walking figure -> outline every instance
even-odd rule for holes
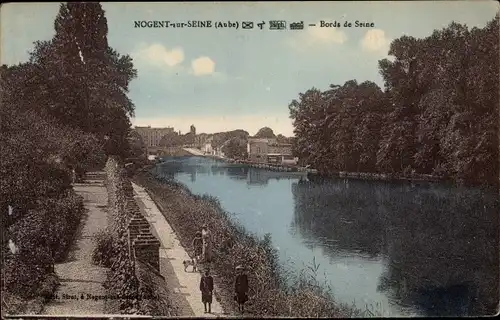
[[[204,275],[202,277],[200,283],[200,289],[202,296],[202,302],[204,305],[205,313],[207,313],[207,304],[208,306],[208,313],[211,313],[211,309],[213,290],[213,279],[211,275],[209,273],[209,269],[207,268]]]
[[[249,288],[248,283],[248,278],[246,274],[244,272],[244,267],[239,265],[236,269],[237,275],[235,281],[235,300],[238,304],[238,309],[242,314],[244,311],[244,305],[248,300],[248,292]]]
[[[212,245],[211,241],[212,241],[211,237],[211,233],[207,226],[203,224],[202,230],[203,248],[202,253],[204,262],[211,262],[212,260]]]
[[[193,240],[192,244],[194,251],[194,257],[196,260],[197,263],[200,259],[203,253],[203,244],[202,233],[198,231],[197,233],[196,231],[195,237]]]

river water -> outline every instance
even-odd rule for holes
[[[331,287],[337,301],[355,305],[362,310],[367,308],[385,316],[449,316],[494,314],[499,300],[499,260],[498,197],[495,191],[427,183],[418,184],[338,179],[323,181],[311,181],[303,176],[242,167],[231,167],[219,161],[197,157],[168,158],[156,168],[156,175],[173,178],[184,184],[195,194],[207,194],[217,197],[225,210],[234,213],[234,219],[249,231],[261,236],[270,232],[273,244],[279,251],[281,261],[286,268],[297,272],[314,263],[318,266],[317,278]]]

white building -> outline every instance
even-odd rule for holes
[[[212,142],[206,142],[203,147],[203,152],[206,154],[212,154],[213,150],[211,143]]]

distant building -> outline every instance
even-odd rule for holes
[[[134,129],[142,138],[147,147],[158,147],[161,140],[166,134],[175,132],[173,127],[156,128],[152,128],[151,126],[144,127],[140,127],[136,126]]]
[[[202,149],[205,154],[212,154],[213,149],[211,144],[212,143],[208,142],[204,144],[203,149]]]
[[[253,162],[265,163],[267,162],[268,146],[268,139],[258,138],[249,138],[247,143],[247,147],[248,159]]]
[[[268,139],[266,138],[248,138],[247,148],[248,156],[249,161],[260,163],[291,164],[297,164],[298,159],[292,156],[292,144],[278,144],[275,138]]]
[[[191,125],[190,128],[190,132],[194,137],[196,134],[196,129],[194,125]]]
[[[212,154],[213,150],[212,146],[212,142],[213,138],[211,137],[209,138],[208,138],[204,141],[202,149],[205,154]]]

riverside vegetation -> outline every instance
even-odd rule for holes
[[[353,307],[336,303],[328,288],[316,280],[315,274],[317,267],[314,263],[298,275],[290,274],[279,264],[276,250],[272,247],[271,240],[268,235],[262,239],[250,234],[231,219],[231,214],[223,210],[215,197],[193,195],[187,188],[174,180],[156,178],[146,168],[134,175],[134,181],[146,188],[180,239],[184,248],[190,248],[193,237],[204,223],[212,232],[214,247],[214,260],[212,264],[213,272],[217,275],[214,282],[221,291],[217,293],[225,310],[235,312],[233,297],[234,268],[241,263],[247,267],[251,286],[250,300],[246,311],[253,316],[331,317],[350,317],[376,314],[369,310],[362,311]]]
[[[391,42],[389,53],[393,59],[379,60],[379,69],[384,81],[384,91],[371,81],[359,83],[355,80],[350,80],[341,85],[332,84],[328,90],[322,91],[316,88],[308,90],[290,103],[289,108],[295,134],[294,151],[301,161],[310,165],[324,175],[334,174],[340,171],[390,174],[395,177],[408,177],[414,175],[430,175],[444,179],[492,185],[498,185],[499,177],[499,104],[499,14],[484,27],[470,29],[464,25],[454,22],[441,30],[435,30],[430,36],[419,39],[406,35]]]

